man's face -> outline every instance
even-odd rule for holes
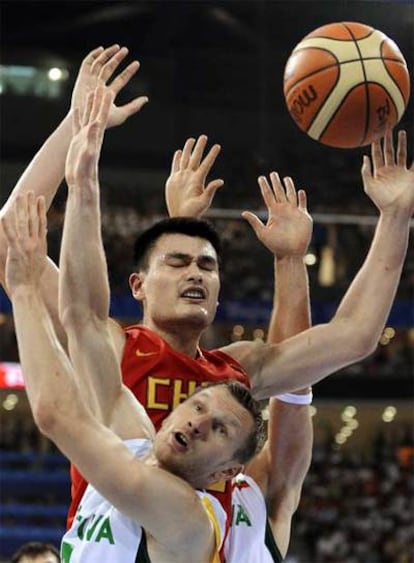
[[[220,284],[219,277],[217,255],[211,243],[202,238],[189,236],[181,234],[165,234],[158,239],[149,257],[149,265],[147,271],[132,275],[130,281],[134,297],[143,301],[144,309],[144,324],[150,328],[170,329],[175,327],[182,327],[197,328],[202,330],[211,324],[215,315]]]
[[[203,487],[227,476],[226,472],[235,467],[234,474],[241,470],[241,466],[234,458],[234,453],[241,447],[253,428],[253,420],[251,415],[231,394],[225,386],[214,386],[200,391],[179,405],[164,421],[154,440],[154,452],[160,466],[183,478],[195,487]]]

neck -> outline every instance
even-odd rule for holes
[[[164,340],[175,350],[196,359],[198,354],[200,339],[202,332],[197,328],[192,327],[186,328],[181,325],[171,326],[161,326],[144,317],[142,325],[151,330]]]

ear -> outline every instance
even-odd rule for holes
[[[221,481],[227,481],[232,479],[239,473],[243,471],[244,467],[242,464],[236,464],[228,468],[215,472],[210,475],[209,480],[209,485]]]
[[[141,301],[144,299],[145,295],[143,284],[145,277],[143,272],[133,272],[129,277],[129,284],[133,296],[135,300]]]

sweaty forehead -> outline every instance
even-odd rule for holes
[[[187,254],[193,257],[199,256],[201,255],[210,256],[217,260],[217,255],[215,249],[209,241],[203,238],[195,236],[191,236],[179,233],[168,233],[161,236],[154,245],[153,254],[165,254],[174,253]]]

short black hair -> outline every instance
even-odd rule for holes
[[[58,549],[53,545],[49,543],[41,542],[29,542],[22,545],[12,556],[11,563],[19,563],[24,557],[35,558],[39,556],[44,555],[51,553],[56,557],[57,561],[61,562],[60,561],[60,555]]]
[[[263,446],[265,439],[265,432],[261,404],[253,398],[250,389],[243,384],[236,380],[225,380],[218,382],[212,382],[199,386],[195,390],[190,396],[192,396],[206,389],[219,386],[225,387],[234,398],[251,414],[254,424],[252,430],[245,440],[241,447],[234,452],[234,459],[243,464],[251,460],[255,454],[259,452]]]
[[[219,261],[221,253],[221,241],[218,233],[212,224],[206,220],[188,217],[175,217],[160,220],[137,236],[134,246],[134,264],[136,268],[146,270],[148,267],[148,261],[150,253],[158,239],[165,234],[182,234],[194,237],[199,237],[205,239],[211,243],[217,254]]]

